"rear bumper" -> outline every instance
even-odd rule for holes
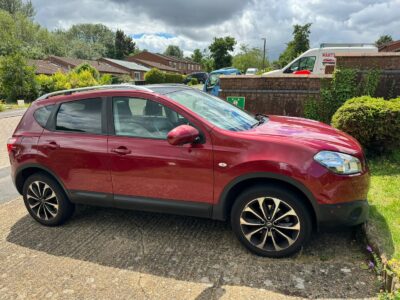
[[[326,227],[333,228],[331,227],[353,226],[358,225],[364,223],[368,219],[369,211],[369,203],[365,200],[359,200],[355,201],[337,204],[325,204],[319,205],[318,210],[318,219],[319,227]]]

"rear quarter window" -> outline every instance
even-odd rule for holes
[[[34,113],[34,117],[37,123],[38,123],[43,127],[45,127],[47,123],[49,117],[54,107],[54,105],[49,105],[37,109]]]

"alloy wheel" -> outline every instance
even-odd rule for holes
[[[254,246],[266,251],[280,251],[286,249],[295,243],[299,236],[301,227],[299,218],[295,210],[286,202],[277,198],[271,197],[260,197],[250,201],[243,209],[240,218],[240,227],[246,239]]]
[[[56,217],[58,213],[59,209],[59,203],[56,194],[50,186],[44,182],[40,181],[34,181],[29,185],[26,198],[29,206],[32,211],[39,219],[48,221]]]

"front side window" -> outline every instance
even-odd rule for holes
[[[292,73],[297,71],[306,70],[313,71],[316,58],[315,56],[311,56],[309,57],[303,57],[297,60],[293,63],[286,69],[285,69],[284,73]]]
[[[113,110],[115,134],[121,136],[127,136],[160,139],[166,139],[169,132],[170,131],[179,125],[188,124],[188,121],[181,115],[169,108],[157,102],[145,99],[138,98],[116,97],[113,100]]]
[[[241,131],[251,129],[257,122],[255,117],[224,101],[218,98],[208,94],[193,90],[186,89],[171,92],[166,94],[168,97],[186,107],[201,117],[220,128],[232,131]]]
[[[97,134],[102,134],[102,101],[99,99],[87,99],[85,100],[81,100],[62,103],[57,114],[56,123],[56,130]]]
[[[299,70],[307,70],[312,72],[313,71],[316,58],[315,56],[310,56],[312,57],[303,57],[300,61],[299,66]]]

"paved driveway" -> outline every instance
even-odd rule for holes
[[[277,260],[258,257],[251,254],[242,247],[231,232],[229,224],[205,219],[80,206],[71,221],[63,226],[51,228],[42,226],[33,221],[27,214],[21,198],[12,193],[5,197],[0,205],[0,299],[14,299],[18,298],[39,299],[49,298],[56,299],[295,299],[299,297],[319,298],[323,299],[340,298],[352,299],[373,298],[377,290],[373,273],[360,267],[366,259],[362,246],[356,241],[354,230],[316,235],[300,254],[295,257]],[[19,118],[11,117],[0,119],[1,141],[12,132]],[[5,195],[13,188],[10,182],[6,183],[8,167],[0,170],[0,194]],[[6,156],[4,143],[0,151],[0,157]]]

